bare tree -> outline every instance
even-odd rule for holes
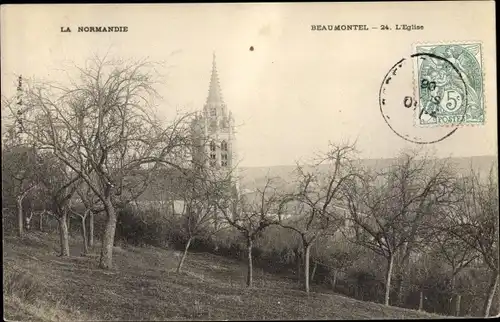
[[[83,212],[80,212],[79,216],[82,222],[82,234],[86,234],[84,240],[86,240],[89,248],[94,247],[94,242],[95,232],[94,223],[95,215],[104,211],[104,207],[97,196],[95,194],[92,189],[86,182],[82,182],[76,191],[76,195],[79,201],[83,207]],[[89,227],[88,234],[84,231],[86,230],[85,221],[88,216],[89,220]],[[97,180],[94,176],[94,178],[91,177],[92,180]]]
[[[17,210],[18,228],[17,232],[19,237],[23,237],[25,220],[24,215],[23,202],[28,194],[35,189],[38,183],[37,175],[39,170],[36,159],[36,154],[34,149],[26,146],[19,145],[17,146],[7,147],[2,153],[2,190],[6,199],[10,198],[15,200]]]
[[[297,190],[283,199],[282,204],[288,213],[294,214],[289,218],[279,218],[281,226],[295,231],[301,237],[304,256],[304,267],[305,291],[309,294],[309,285],[310,249],[314,242],[321,236],[335,233],[344,223],[344,213],[337,205],[341,205],[341,199],[344,184],[358,176],[357,170],[353,163],[355,151],[354,145],[347,144],[338,146],[332,144],[328,152],[320,156],[319,162],[310,170],[303,166],[297,166],[298,180]]]
[[[155,65],[147,62],[132,62],[95,58],[88,61],[85,67],[78,68],[80,78],[71,80],[70,86],[54,85],[49,83],[32,85],[26,93],[26,106],[32,114],[23,122],[27,133],[41,148],[50,150],[62,162],[85,181],[102,204],[107,218],[103,236],[99,267],[111,269],[113,245],[117,219],[117,209],[123,207],[142,193],[159,167],[163,165],[177,167],[186,159],[186,140],[189,128],[188,115],[176,117],[166,126],[155,118],[152,108],[156,92],[153,90]]]
[[[459,300],[461,294],[457,294],[456,287],[457,279],[460,273],[472,263],[480,257],[480,254],[472,247],[452,233],[447,230],[454,224],[445,218],[441,218],[441,224],[434,228],[435,232],[429,240],[430,244],[428,252],[432,257],[435,262],[445,263],[449,269],[449,288],[451,293],[450,304],[450,313],[453,313],[453,308],[459,306],[458,300]]]
[[[361,247],[357,245],[349,243],[338,243],[331,239],[337,237],[326,236],[325,237],[319,238],[318,241],[312,249],[311,255],[322,260],[315,260],[315,263],[328,268],[329,270],[329,279],[333,290],[335,290],[339,274],[350,267],[360,258],[361,254],[360,250]],[[311,282],[314,274],[311,274]]]
[[[92,247],[94,242],[94,213],[99,212],[102,208],[102,206],[99,207],[98,203],[99,201],[90,187],[83,181],[76,189],[76,193],[70,201],[69,207],[70,213],[76,215],[80,219],[83,244],[83,254],[86,255],[89,251],[89,247]],[[89,225],[89,232],[87,232],[86,223],[86,218],[90,218]]]
[[[44,152],[42,158],[44,165],[44,169],[43,174],[40,174],[40,180],[44,187],[45,194],[49,201],[48,203],[51,214],[57,218],[59,224],[60,242],[61,249],[60,256],[69,256],[69,236],[68,227],[69,203],[81,181],[80,175],[67,168],[63,163],[50,152]]]
[[[234,196],[229,195],[229,199],[216,199],[219,208],[227,222],[241,233],[245,239],[247,250],[247,274],[246,283],[247,287],[252,287],[253,283],[253,264],[252,251],[255,240],[262,234],[265,229],[271,225],[278,223],[278,218],[282,209],[280,207],[281,197],[276,187],[273,186],[273,180],[268,177],[263,187],[257,189],[253,192],[241,195],[235,201]]]
[[[35,215],[39,217],[39,230],[43,232],[43,217],[46,212],[46,201],[42,198],[45,198],[44,189],[43,185],[37,184],[35,188],[31,190],[28,198],[29,202],[29,211],[25,212],[25,222],[26,230],[31,230],[31,222],[34,216]]]
[[[24,231],[25,217],[24,215],[23,202],[28,193],[36,187],[38,183],[36,176],[38,171],[37,167],[36,150],[29,140],[26,140],[24,133],[23,120],[26,110],[23,102],[24,90],[24,78],[19,74],[17,84],[17,91],[15,97],[9,98],[2,96],[2,184],[2,197],[15,200],[17,211],[17,220],[18,236],[22,238]]]
[[[84,255],[88,254],[89,250],[88,241],[88,237],[86,229],[86,219],[91,211],[90,209],[85,209],[82,211],[77,211],[70,207],[69,209],[71,213],[79,217],[81,222],[81,229],[83,241],[83,255]]]
[[[492,167],[488,176],[482,183],[478,174],[472,169],[470,175],[463,178],[460,183],[461,187],[460,202],[456,203],[454,208],[450,208],[449,219],[453,225],[443,228],[459,239],[478,252],[491,274],[490,283],[484,305],[483,312],[485,318],[489,316],[494,296],[499,283],[499,274],[498,253],[499,249],[498,242],[499,231],[498,218],[499,211],[498,204],[498,178]]]
[[[350,240],[364,246],[386,259],[387,263],[385,293],[384,304],[389,305],[391,285],[395,260],[399,258],[401,262],[409,258],[416,246],[427,237],[426,225],[422,224],[426,218],[431,217],[434,210],[441,206],[449,204],[453,183],[453,177],[447,164],[425,157],[419,158],[417,153],[412,152],[402,154],[395,164],[391,166],[385,171],[372,175],[367,175],[363,181],[350,181],[345,194],[351,218],[359,232],[355,238],[349,237]]]
[[[213,225],[215,219],[217,208],[214,198],[218,198],[218,189],[222,188],[216,177],[209,168],[199,168],[186,175],[181,187],[177,187],[178,191],[181,191],[179,199],[184,201],[184,211],[182,214],[181,228],[188,238],[184,250],[183,254],[178,264],[176,271],[180,272],[188,252],[190,246],[193,239],[201,235],[208,236],[217,232],[219,229]]]

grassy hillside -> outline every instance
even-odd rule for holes
[[[76,320],[152,320],[267,319],[361,319],[384,318],[435,318],[439,316],[416,311],[384,306],[379,304],[359,301],[329,293],[311,293],[308,298],[304,292],[297,289],[297,282],[255,270],[255,287],[250,290],[244,287],[245,268],[244,263],[205,253],[189,253],[185,266],[184,273],[176,274],[174,270],[179,252],[158,248],[116,247],[114,256],[115,270],[103,271],[96,268],[98,257],[97,252],[85,258],[80,256],[79,244],[72,244],[72,258],[57,257],[57,236],[36,232],[22,239],[11,237],[4,237],[4,318],[11,320],[59,321]]]

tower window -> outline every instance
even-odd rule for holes
[[[224,166],[228,166],[228,155],[224,153],[224,154],[221,155],[221,165]]]
[[[210,165],[211,167],[215,167],[216,165],[216,155],[215,153],[211,153],[210,156]]]
[[[221,147],[222,151],[226,151],[228,150],[228,146],[226,141],[222,141],[221,143]]]
[[[210,144],[210,151],[216,151],[216,145],[214,141],[213,140]]]

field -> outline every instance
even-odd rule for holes
[[[415,318],[439,318],[440,316],[427,313],[364,302],[333,294],[313,292],[308,296],[300,289],[295,280],[265,273],[255,268],[255,287],[248,290],[244,285],[245,263],[205,253],[189,253],[182,273],[175,273],[179,252],[173,250],[149,247],[116,247],[114,253],[114,270],[106,271],[97,269],[98,253],[97,249],[87,257],[81,257],[77,239],[71,244],[72,258],[57,257],[58,243],[57,236],[33,231],[22,239],[4,236],[4,318],[10,320],[50,321],[83,320],[214,320],[331,319]]]

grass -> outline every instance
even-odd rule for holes
[[[72,258],[62,258],[57,256],[58,243],[57,236],[40,233],[31,233],[23,239],[12,237],[4,237],[4,318],[11,320],[55,321],[84,320],[259,320],[308,319],[441,318],[432,314],[360,301],[337,295],[311,292],[308,296],[299,289],[295,281],[254,270],[255,287],[249,290],[244,286],[246,269],[244,263],[210,254],[200,253],[189,253],[182,273],[175,273],[179,252],[153,247],[116,247],[114,253],[114,269],[107,271],[97,269],[98,250],[86,257],[80,257],[81,247],[76,240],[72,246]]]

